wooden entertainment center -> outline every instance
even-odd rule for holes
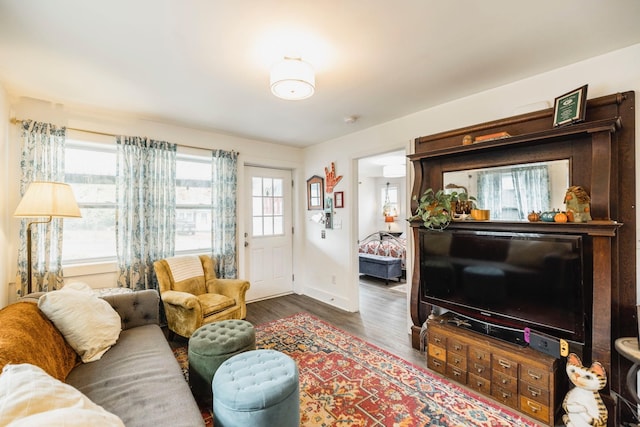
[[[444,189],[443,174],[447,172],[564,159],[569,159],[569,185],[582,185],[591,196],[591,221],[583,223],[558,223],[515,221],[456,221],[448,226],[453,230],[502,231],[556,235],[582,235],[587,243],[584,252],[586,273],[589,278],[589,289],[584,289],[584,315],[588,326],[582,347],[584,364],[599,361],[608,373],[608,385],[601,393],[609,410],[609,425],[618,425],[625,416],[624,405],[617,405],[618,396],[629,398],[624,378],[630,364],[614,350],[613,343],[617,337],[637,336],[636,288],[635,127],[634,92],[625,92],[588,100],[585,122],[554,128],[552,108],[415,139],[415,153],[409,156],[414,166],[415,178],[412,194],[419,197],[427,188]],[[419,220],[411,223],[415,246],[411,293],[412,345],[420,349],[421,330],[426,327],[429,348],[427,354],[428,367],[479,391],[548,425],[553,425],[561,414],[560,404],[568,389],[564,371],[566,359],[552,357],[529,348],[520,348],[485,335],[433,320],[426,323],[434,308],[422,299],[421,276],[420,232],[425,228]],[[474,137],[507,131],[510,137],[462,145],[465,134]],[[469,367],[480,354],[485,364],[480,372]],[[546,382],[538,383],[525,373],[537,369]],[[533,389],[535,396],[527,395]]]

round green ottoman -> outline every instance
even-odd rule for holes
[[[286,354],[273,350],[260,349],[243,353],[232,357],[225,361],[215,373],[212,386],[213,392],[214,427],[298,427],[300,423],[299,376],[297,364]]]
[[[214,374],[223,362],[233,356],[246,351],[255,349],[255,331],[252,324],[243,320],[225,320],[217,322],[206,324],[196,330],[189,339],[188,348],[189,374],[189,383],[196,399],[202,402],[210,402],[212,398],[211,386]]]

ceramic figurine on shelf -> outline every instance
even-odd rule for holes
[[[564,200],[566,206],[566,211],[570,222],[584,222],[592,220],[590,213],[590,197],[582,186],[572,186],[567,189]]]
[[[579,357],[575,353],[570,353],[567,360],[566,370],[568,377],[575,387],[568,392],[563,402],[562,406],[566,413],[562,418],[564,423],[568,427],[607,426],[608,411],[598,391],[602,389],[606,385],[607,379],[605,370],[600,363],[595,362],[588,368],[584,367]]]

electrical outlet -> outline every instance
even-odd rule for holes
[[[321,230],[321,238],[324,239],[326,238],[326,232],[325,230]]]

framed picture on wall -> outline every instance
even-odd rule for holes
[[[342,191],[338,192],[334,192],[334,207],[337,208],[343,208],[344,206],[344,196]]]

